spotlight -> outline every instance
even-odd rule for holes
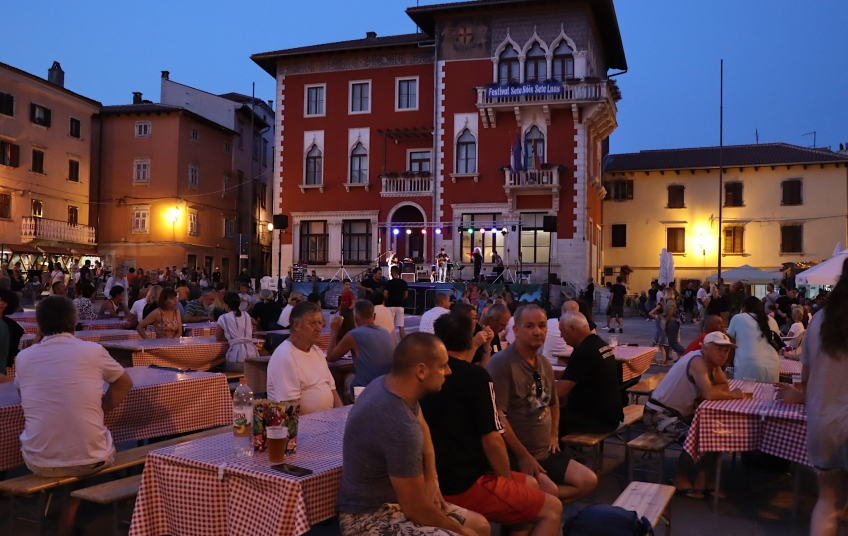
[[[473,227],[469,227],[468,229],[468,233],[471,234],[475,233],[474,232],[474,228]]]
[[[406,234],[409,235],[413,232],[412,231],[411,229],[406,229]]]
[[[508,231],[506,227],[504,227],[501,231],[504,235],[508,233]]]
[[[480,231],[481,233],[485,233],[486,229],[482,227],[481,227]]]
[[[422,229],[421,232],[422,235],[426,235],[427,233],[426,229]]]
[[[491,230],[492,233],[497,233],[498,231],[494,226]]]
[[[395,228],[394,228],[392,232],[393,232],[394,235],[398,235],[399,233],[399,229]]]
[[[435,234],[439,235],[443,233],[442,232],[441,228],[436,228],[435,230]]]

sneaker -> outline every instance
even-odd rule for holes
[[[606,327],[601,328],[607,331],[610,331],[610,328],[608,326],[604,326]]]
[[[623,328],[619,328],[619,332],[620,334],[623,333]]]

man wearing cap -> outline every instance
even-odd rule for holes
[[[701,349],[686,354],[674,364],[646,404],[642,421],[651,429],[684,440],[688,432],[688,428],[698,403],[702,400],[722,400],[739,399],[743,397],[741,389],[730,390],[728,381],[722,369],[729,356],[730,349],[736,347],[725,333],[716,330],[705,336]],[[673,482],[678,491],[691,498],[703,498],[706,487],[706,469],[714,467],[717,453],[705,453],[698,465],[698,472],[694,486],[689,477],[696,462],[683,450],[680,455],[677,474]]]

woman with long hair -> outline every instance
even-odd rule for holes
[[[668,343],[668,347],[677,353],[678,359],[685,354],[685,349],[680,343],[680,338],[679,334],[680,330],[679,312],[680,308],[679,305],[680,297],[674,287],[669,287],[666,291],[664,300],[663,315],[666,321],[665,331],[667,336]]]
[[[769,342],[771,335],[771,330],[762,301],[752,295],[744,300],[740,314],[735,315],[731,320],[727,332],[737,345],[734,361],[734,377],[741,379],[753,379],[759,382],[775,383],[779,381],[779,358],[776,351]]]
[[[223,295],[223,301],[227,312],[217,319],[216,340],[223,342],[228,340],[229,346],[226,356],[225,367],[226,371],[243,371],[245,358],[250,357],[258,357],[258,352],[253,342],[253,324],[248,314],[240,310],[241,300],[237,292],[229,291]]]
[[[177,296],[175,290],[171,288],[165,288],[160,291],[157,302],[158,307],[150,312],[138,325],[137,330],[142,338],[147,338],[145,330],[147,326],[152,324],[157,338],[177,338],[181,336],[182,332],[182,325],[181,316],[177,304]]]
[[[844,519],[848,501],[848,420],[845,416],[848,405],[848,389],[844,388],[848,380],[848,259],[843,264],[841,277],[829,295],[822,311],[813,316],[806,333],[804,351],[802,355],[802,387],[800,391],[784,384],[778,384],[777,398],[789,404],[806,404],[807,427],[806,442],[808,457],[817,474],[819,492],[817,502],[812,514],[810,534],[814,536],[836,536],[839,522]]]
[[[163,287],[155,285],[149,289],[145,298],[136,300],[130,308],[131,312],[137,316],[137,318],[142,319],[146,318],[158,305],[158,299]]]

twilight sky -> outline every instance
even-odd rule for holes
[[[787,0],[725,0],[653,1],[618,0],[615,5],[630,72],[617,78],[623,94],[618,117],[619,127],[611,137],[612,153],[718,144],[719,60],[725,58],[724,144],[754,143],[757,129],[760,143],[780,141],[809,147],[813,144],[812,130],[817,132],[817,146],[835,148],[848,141],[848,35],[843,26],[848,17],[848,2],[842,0],[791,1]],[[367,30],[383,35],[410,33],[416,28],[404,12],[415,0],[308,0],[254,0],[246,3],[215,0],[120,2],[97,0],[58,2],[45,0],[9,1],[4,2],[3,30],[0,34],[0,61],[43,77],[54,60],[59,61],[66,72],[65,87],[106,104],[130,103],[133,91],[142,91],[145,98],[158,102],[160,70],[170,70],[172,80],[215,93],[234,91],[250,94],[252,82],[256,82],[256,95],[266,100],[273,97],[274,80],[248,58],[252,53],[363,37]],[[422,6],[448,0],[421,0]]]

